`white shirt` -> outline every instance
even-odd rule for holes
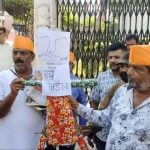
[[[0,71],[2,71],[8,69],[13,65],[12,54],[12,45],[11,45],[7,43],[3,44],[4,45],[0,44]]]
[[[113,98],[108,108],[102,111],[98,110],[97,111],[86,107],[80,104],[77,110],[77,113],[88,120],[90,122],[96,123],[97,124],[101,126],[105,126],[110,127],[110,131],[108,137],[106,146],[106,150],[150,150],[150,118],[149,120],[150,114],[150,97],[145,100],[142,104],[135,108],[133,108],[133,89],[128,90],[127,85],[123,85],[122,87],[117,90],[117,92]]]
[[[28,89],[27,90],[27,86],[23,91],[20,90],[13,104],[9,113],[4,118],[0,119],[0,150],[36,150],[39,140],[40,134],[42,130],[44,123],[43,116],[32,107],[26,105],[26,101],[27,95],[26,93]],[[10,70],[7,70],[0,73],[0,100],[3,100],[10,92],[10,85],[11,81],[17,78]]]

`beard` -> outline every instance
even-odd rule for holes
[[[135,82],[134,80],[129,78],[128,80],[129,84],[130,87],[135,89],[139,91],[140,92],[144,92],[150,89],[150,85],[149,82],[144,82],[140,84]]]
[[[135,88],[139,87],[138,86],[134,80],[128,77],[128,82],[130,87]]]
[[[126,83],[128,83],[128,79],[127,72],[120,72],[120,76],[122,80]]]

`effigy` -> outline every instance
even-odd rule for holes
[[[36,42],[37,52],[39,58],[42,62],[41,78],[38,80],[36,77],[35,80],[26,81],[24,82],[25,86],[33,86],[32,90],[29,95],[34,100],[37,102],[41,102],[46,108],[46,119],[45,128],[41,136],[38,148],[38,150],[44,150],[46,145],[53,145],[54,147],[58,145],[70,145],[75,143],[79,143],[82,150],[89,150],[84,140],[79,132],[75,117],[71,106],[69,102],[69,96],[67,96],[72,94],[71,90],[71,86],[74,87],[88,88],[90,86],[94,86],[98,83],[93,79],[86,81],[88,80],[76,80],[71,83],[70,78],[69,58],[70,44],[70,33],[41,27],[37,31],[37,38]],[[46,103],[42,103],[45,100],[41,97],[46,95],[45,99]]]
[[[55,146],[62,145],[78,143],[80,147],[81,150],[88,150],[88,148],[82,134],[81,135],[81,131],[78,126],[74,117],[71,106],[69,102],[69,97],[67,96],[62,96],[56,97],[58,96],[51,97],[53,96],[48,96],[47,98],[46,109],[47,113],[46,118],[46,122],[45,127],[41,135],[40,141],[38,146],[38,150],[44,150],[44,148],[46,144]],[[72,88],[73,87],[78,87],[87,88],[92,87],[97,85],[97,80],[95,79],[85,79],[83,80],[76,80],[71,81]],[[41,87],[42,85],[42,81],[34,80],[28,80],[24,81],[25,86],[32,86],[38,89],[40,89],[36,87]]]

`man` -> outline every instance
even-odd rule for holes
[[[107,93],[104,98],[99,105],[98,109],[101,110],[106,109],[109,105],[114,95],[118,88],[122,86],[124,84],[128,82],[127,71],[128,71],[129,61],[129,52],[125,52],[121,57],[118,63],[119,67],[119,74],[121,78],[121,80],[113,85],[112,86]],[[99,130],[100,132],[100,127],[96,126],[92,126],[94,127],[91,126],[91,131],[92,130],[88,137],[88,141],[93,148],[93,144],[91,142],[91,137],[93,137]]]
[[[120,74],[121,80],[112,86],[109,90],[100,104],[98,109],[100,110],[105,109],[109,106],[109,104],[117,89],[123,85],[124,84],[128,82],[127,71],[128,71],[129,61],[129,52],[125,52],[120,59],[118,63],[119,67]]]
[[[4,27],[0,27],[0,51],[1,49],[0,54],[0,61],[1,59],[0,67],[0,71],[7,69],[11,67],[13,63],[11,53],[12,55],[12,46],[6,42],[6,35],[7,37],[6,32],[6,28]]]
[[[21,36],[16,36],[13,47],[12,56],[13,56],[14,68],[9,69],[4,71],[0,73],[0,134],[1,132],[0,141],[0,149],[15,150],[32,150],[30,149],[36,150],[39,139],[40,134],[44,124],[44,121],[42,115],[33,108],[26,105],[26,103],[28,88],[24,86],[24,80],[28,80],[32,78],[34,71],[31,64],[34,59],[35,56],[33,48],[33,43],[29,38]]]
[[[128,36],[127,34],[126,41],[126,45],[128,48],[133,45],[138,45],[139,41],[138,36],[137,36],[134,34],[129,34]]]
[[[99,74],[98,79],[98,86],[95,87],[92,91],[90,97],[91,100],[90,101],[91,105],[94,109],[98,109],[98,106],[99,104],[103,99],[106,94],[113,84],[117,83],[120,79],[119,74],[119,68],[117,64],[119,60],[123,53],[127,51],[127,47],[121,43],[114,43],[108,47],[108,62],[110,66],[110,70],[104,72]],[[106,149],[105,148],[105,144],[106,142],[109,129],[107,128],[103,128],[102,131],[97,133],[95,139],[95,141],[97,149],[102,150]]]
[[[77,103],[74,99],[70,99],[71,104],[74,109],[77,109],[76,112],[83,117],[89,120],[87,121],[93,122],[101,126],[110,126],[110,130],[109,135],[107,141],[106,150],[145,150],[149,150],[150,148],[150,119],[148,119],[150,115],[150,71],[150,46],[142,45],[136,45],[131,47],[130,52],[130,59],[129,57],[130,66],[128,70],[129,85],[133,87],[128,90],[128,84],[124,85],[118,89],[110,104],[108,108],[104,110],[94,110]]]

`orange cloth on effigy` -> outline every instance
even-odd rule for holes
[[[69,57],[69,62],[74,63],[75,61],[75,56],[73,52],[70,52]]]
[[[34,45],[32,40],[30,38],[22,36],[16,36],[14,40],[13,48],[16,49],[18,49],[30,51],[34,53],[34,46],[32,45]]]
[[[150,45],[133,45],[135,46],[131,46],[130,49],[130,55],[129,60],[130,64],[137,65],[141,65],[150,66]]]

